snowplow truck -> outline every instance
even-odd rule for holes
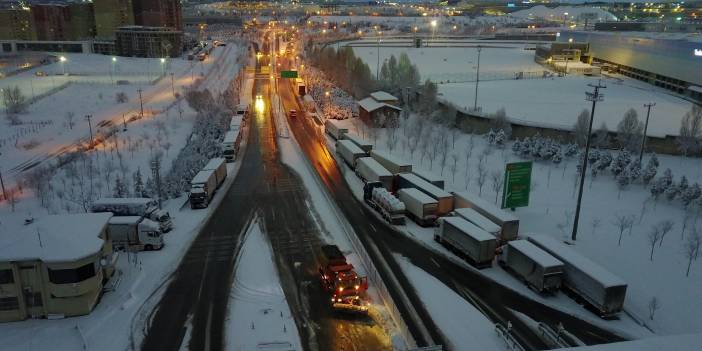
[[[336,245],[325,245],[321,247],[322,254],[321,259],[322,261],[319,268],[319,272],[323,288],[330,293],[331,307],[336,310],[360,313],[367,313],[368,309],[363,300],[363,297],[368,288],[367,278],[359,276],[355,271],[353,265],[347,262],[344,255]]]

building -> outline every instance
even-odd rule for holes
[[[596,64],[602,65],[603,70],[615,72],[679,93],[684,94],[697,101],[702,103],[702,38],[701,34],[679,33],[626,32],[592,32],[569,31],[561,33],[558,41],[563,42],[568,42],[572,39],[576,43],[589,43],[589,60]]]
[[[125,26],[118,29],[115,33],[115,50],[117,55],[135,57],[178,57],[182,54],[183,42],[183,32],[175,29],[159,27]]]
[[[36,39],[42,41],[60,41],[69,40],[69,36],[70,8],[64,4],[34,4],[30,7],[34,22],[36,34]]]
[[[398,98],[384,91],[376,91],[368,97],[358,101],[359,111],[359,118],[365,123],[370,125],[375,123],[379,123],[381,128],[389,124],[395,124],[402,109],[396,106],[399,102]]]
[[[82,214],[47,216],[13,233],[5,231],[0,235],[0,321],[15,321],[30,318],[42,318],[84,315],[90,313],[100,298],[104,282],[112,275],[115,256],[107,232],[107,228],[111,213]]]
[[[134,20],[136,25],[148,27],[166,27],[181,30],[183,29],[182,18],[181,4],[179,0],[134,0],[133,4],[134,14]]]
[[[82,2],[78,3],[68,3],[70,18],[69,17],[67,40],[84,40],[94,38],[96,34],[96,27],[93,4],[89,2]]]
[[[135,25],[133,4],[132,0],[93,0],[94,15],[96,26],[96,37],[103,39],[111,39],[115,37],[115,32],[119,27]]]
[[[702,31],[702,23],[669,22],[601,22],[595,23],[594,28],[597,31],[618,31],[620,32],[625,31],[648,32],[684,32],[693,33]]]
[[[18,39],[19,40],[36,40],[36,33],[34,25],[34,19],[29,8],[10,9],[0,9],[0,40]]]

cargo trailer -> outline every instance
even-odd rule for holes
[[[344,139],[345,134],[348,133],[348,129],[340,126],[338,121],[337,121],[329,119],[324,123],[326,133],[333,137],[335,140],[339,140]]]
[[[361,157],[356,160],[356,164],[355,173],[365,182],[381,182],[386,190],[392,190],[393,180],[393,175],[379,163],[370,157]]]
[[[240,129],[230,130],[231,131],[226,132],[224,138],[222,142],[222,151],[223,155],[227,162],[233,162],[236,158],[238,151],[241,138],[240,137]]]
[[[458,208],[453,211],[456,215],[470,222],[498,238],[500,237],[501,227],[471,208]]]
[[[201,169],[205,171],[209,170],[213,170],[215,174],[216,180],[216,187],[219,187],[223,183],[227,176],[226,160],[223,158],[213,158]]]
[[[539,292],[556,292],[561,286],[564,268],[564,264],[559,260],[530,242],[526,240],[515,240],[509,242],[503,247],[503,251],[499,258],[499,264],[512,272],[525,281],[527,285]]]
[[[163,234],[160,230],[159,225],[155,222],[140,216],[114,216],[109,219],[107,231],[109,238],[112,242],[115,249],[123,249],[133,251],[144,251],[159,250],[164,246]]]
[[[95,213],[106,212],[110,212],[115,216],[138,216],[147,218],[157,222],[162,232],[168,232],[174,227],[169,212],[158,208],[158,201],[150,198],[100,198],[91,205],[91,212]]]
[[[404,189],[400,189],[397,193],[399,199],[405,204],[406,214],[417,223],[421,226],[433,226],[437,218],[437,214],[438,202],[422,192],[413,188],[408,188]]]
[[[433,198],[438,202],[437,215],[442,216],[451,212],[454,208],[454,202],[453,195],[433,185],[411,173],[399,173],[396,179],[396,188],[400,189],[407,188],[415,188]]]
[[[444,179],[430,172],[428,172],[416,169],[412,169],[412,173],[431,184],[443,190],[445,185],[445,183]]]
[[[373,144],[364,140],[358,136],[347,133],[344,135],[344,139],[352,141],[356,145],[367,153],[371,152],[373,148]]]
[[[497,245],[497,241],[495,237],[467,221],[458,217],[444,217],[439,220],[439,227],[435,229],[434,239],[473,265],[479,268],[490,267],[494,258]]]
[[[465,192],[454,192],[455,200],[455,208],[471,208],[501,227],[500,240],[503,241],[513,240],[517,238],[519,227],[519,220],[516,216],[509,212],[496,206],[492,203],[481,198],[476,194]]]
[[[357,160],[362,157],[366,157],[367,155],[364,151],[357,147],[353,142],[346,140],[338,140],[336,143],[336,151],[352,169],[355,169]]]
[[[214,170],[199,171],[192,180],[191,183],[191,187],[189,197],[191,208],[206,208],[213,197],[217,186],[217,179]]]
[[[392,155],[386,152],[375,150],[371,150],[370,155],[372,157],[392,173],[394,174],[403,173],[407,173],[412,171],[412,164],[404,162]]]

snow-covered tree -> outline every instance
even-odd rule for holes
[[[129,192],[128,191],[127,186],[124,181],[121,177],[116,177],[115,181],[115,185],[113,189],[113,197],[118,198],[122,198],[127,197]]]
[[[506,112],[504,108],[499,108],[491,117],[491,128],[495,130],[503,130],[507,139],[511,138],[512,132],[512,128],[511,124],[507,118]]]
[[[637,150],[640,146],[642,136],[643,124],[639,121],[636,110],[630,108],[625,114],[623,118],[619,123],[617,127],[617,140],[621,148],[631,151]]]
[[[650,187],[649,190],[652,196],[656,201],[660,195],[664,193],[666,188],[665,183],[661,178],[659,178],[652,182]]]
[[[591,142],[594,147],[603,148],[608,147],[610,143],[609,136],[609,131],[607,125],[603,122],[597,130],[593,134]]]
[[[623,171],[616,175],[616,179],[619,191],[619,198],[621,195],[621,191],[623,190],[630,184],[631,180],[630,176],[628,173],[628,169],[624,169]]]
[[[642,173],[641,166],[638,160],[636,159],[629,164],[627,171],[629,178],[632,183],[636,181],[641,177]]]
[[[501,129],[497,131],[496,135],[495,133],[494,143],[495,145],[501,148],[503,148],[505,144],[506,138],[507,138],[505,133],[504,130]]]
[[[143,179],[139,168],[133,175],[134,195],[134,197],[146,197],[145,194],[145,189]]]
[[[683,245],[683,251],[684,255],[687,260],[687,265],[686,276],[689,276],[692,261],[697,259],[700,250],[700,246],[702,246],[702,238],[697,230],[693,229],[692,233],[689,235]]]
[[[660,221],[657,225],[660,230],[661,235],[660,236],[659,243],[659,247],[661,246],[665,236],[672,230],[674,226],[674,222],[671,220],[662,220],[664,221]]]
[[[631,154],[625,149],[620,151],[614,159],[611,165],[610,164],[610,169],[614,175],[617,175],[625,170],[628,166],[631,161]]]
[[[680,151],[686,156],[687,156],[689,152],[695,152],[699,150],[702,140],[702,107],[694,104],[690,111],[687,112],[681,121],[681,124],[678,137],[676,138],[676,142]]]
[[[657,244],[661,237],[661,230],[660,226],[656,223],[651,229],[647,236],[647,240],[650,247],[650,261],[653,261],[653,257],[655,248]]]
[[[658,162],[656,157],[655,154],[653,154],[642,173],[642,178],[645,185],[649,185],[652,179],[656,176],[657,172],[657,164]]]
[[[682,191],[681,195],[681,199],[683,202],[684,206],[689,206],[691,202],[701,197],[702,195],[702,190],[699,184],[698,183],[694,183],[694,184],[683,191]]]
[[[603,171],[608,168],[612,164],[613,158],[610,152],[606,151],[603,151],[599,153],[599,158],[596,165],[598,171]]]
[[[578,116],[573,128],[573,132],[575,139],[575,141],[579,146],[584,147],[586,144],[588,136],[590,115],[587,109],[583,109]]]

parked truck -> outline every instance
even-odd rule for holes
[[[355,169],[357,160],[362,157],[366,157],[367,154],[350,141],[346,140],[338,140],[336,143],[336,151],[352,169]]]
[[[511,213],[499,208],[490,202],[482,199],[476,194],[465,192],[454,192],[455,200],[455,208],[471,208],[492,221],[501,227],[500,239],[502,242],[517,239],[519,227],[519,219]]]
[[[381,214],[382,217],[392,224],[400,225],[405,223],[405,204],[387,190],[381,182],[376,181],[372,182],[369,182],[364,185],[364,201]]]
[[[229,131],[236,131],[240,130],[243,124],[244,118],[244,114],[236,114],[231,118],[229,127]]]
[[[240,129],[227,131],[222,142],[222,151],[223,155],[227,162],[234,162],[235,159],[238,152],[240,141]]]
[[[443,190],[444,189],[445,183],[444,179],[430,172],[420,171],[422,170],[413,169],[411,173],[417,176],[431,184]]]
[[[437,215],[442,216],[451,212],[454,208],[454,196],[451,194],[429,183],[423,179],[411,173],[399,173],[396,179],[396,185],[398,189],[409,188],[415,188],[433,198],[438,202]]]
[[[213,170],[216,178],[217,188],[223,183],[227,176],[226,160],[223,158],[213,158],[204,166],[202,170],[206,171]]]
[[[501,227],[471,208],[458,208],[453,211],[456,215],[468,221],[489,233],[493,234],[495,237],[499,238],[501,234]]]
[[[191,187],[189,197],[190,205],[192,209],[199,208],[206,208],[212,199],[218,186],[217,181],[217,177],[214,170],[202,170],[195,175],[191,182]]]
[[[538,292],[554,292],[561,288],[564,265],[562,262],[543,250],[526,240],[515,240],[507,243],[498,259],[499,264],[515,274],[526,282],[527,285]]]
[[[464,258],[470,263],[479,268],[490,267],[494,258],[497,245],[497,241],[495,237],[467,221],[458,217],[444,217],[439,220],[439,227],[435,229],[434,239],[454,252],[460,257]]]
[[[325,245],[321,247],[321,263],[319,267],[320,280],[323,287],[330,295],[332,308],[338,310],[356,312],[367,313],[368,309],[364,301],[365,292],[368,288],[367,277],[362,277],[357,274],[353,265],[347,262],[345,257],[336,245]]]
[[[159,250],[164,246],[163,235],[157,223],[141,216],[112,216],[108,223],[108,234],[112,242],[115,249],[124,249],[134,251],[144,251]]]
[[[606,318],[611,317],[622,311],[626,295],[627,285],[623,280],[587,258],[581,255],[557,240],[543,235],[534,235],[527,238],[530,242],[552,255],[564,264],[563,286],[573,292],[596,310],[601,317]]]
[[[414,188],[399,189],[397,193],[399,199],[405,204],[406,214],[418,224],[423,227],[432,226],[435,224],[437,217],[438,202],[434,199]]]
[[[365,182],[380,182],[387,190],[391,190],[393,186],[393,175],[380,164],[371,157],[361,157],[357,159],[355,171],[358,176]]]
[[[324,123],[326,133],[333,137],[335,140],[339,140],[343,139],[347,132],[348,134],[348,129],[343,127],[339,126],[337,121],[329,119]]]
[[[168,232],[174,227],[169,212],[159,209],[157,200],[149,198],[102,198],[95,201],[91,207],[91,212],[95,213],[104,212],[111,212],[115,216],[138,216],[147,218],[159,223],[159,226],[162,232]]]
[[[360,148],[367,153],[371,152],[373,148],[373,144],[364,140],[358,136],[347,133],[344,135],[344,139],[350,140]]]
[[[412,171],[412,165],[408,163],[402,161],[386,152],[376,150],[372,150],[369,155],[377,161],[393,174],[403,173],[407,173]]]

